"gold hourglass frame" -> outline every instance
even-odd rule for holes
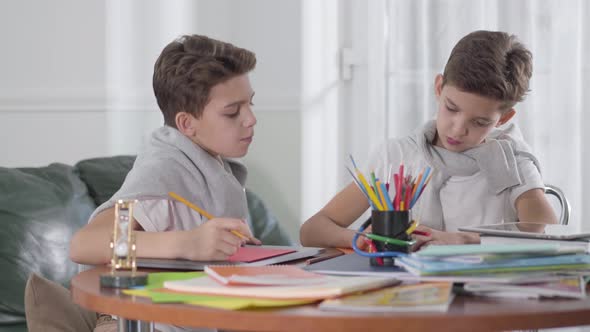
[[[101,286],[115,288],[128,288],[147,284],[147,273],[137,272],[136,253],[137,248],[134,227],[134,216],[133,209],[138,200],[118,200],[115,205],[115,215],[113,227],[113,232],[109,246],[111,250],[110,273],[106,273],[100,276]]]
[[[113,273],[117,270],[130,270],[135,273],[137,267],[136,262],[136,249],[135,236],[133,230],[133,222],[134,224],[133,212],[134,204],[138,201],[134,200],[118,200],[115,205],[115,217],[112,237],[110,242],[111,254],[111,273]]]

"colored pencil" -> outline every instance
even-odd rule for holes
[[[173,192],[169,192],[168,194],[173,198],[183,203],[195,211],[204,216],[208,219],[210,220],[214,218],[215,217],[203,209],[192,203],[187,200],[181,196]],[[230,230],[231,233],[237,236],[242,239],[247,240],[249,238],[235,230]]]

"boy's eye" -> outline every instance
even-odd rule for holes
[[[491,123],[484,121],[475,121],[475,124],[480,127],[485,127],[489,125]]]
[[[235,112],[231,113],[228,113],[224,115],[228,117],[230,118],[234,118],[238,116],[240,111],[240,108],[238,107]]]
[[[457,112],[457,110],[452,108],[447,105],[446,107],[448,111],[453,112]]]

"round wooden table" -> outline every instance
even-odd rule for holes
[[[590,324],[590,299],[577,300],[561,299],[534,300],[512,299],[493,299],[457,295],[447,312],[379,313],[326,312],[318,310],[315,305],[309,305],[276,309],[260,309],[231,311],[179,304],[154,304],[146,298],[125,295],[113,289],[100,289],[99,284],[99,275],[108,271],[107,267],[98,267],[80,273],[72,279],[71,289],[74,302],[89,310],[112,314],[133,321],[159,322],[181,326],[215,328],[240,331],[397,331],[488,331],[550,328]]]

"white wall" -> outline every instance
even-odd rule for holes
[[[0,3],[0,39],[3,45],[0,66],[0,162],[1,166],[30,165],[41,165],[53,161],[72,162],[78,159],[107,153],[102,130],[105,124],[104,107],[105,88],[104,63],[104,5],[98,1],[89,2],[65,1],[48,2],[42,1],[19,1]],[[81,141],[88,143],[84,145],[73,143]]]
[[[161,49],[175,36],[188,33],[206,34],[252,50],[257,54],[258,64],[251,77],[256,92],[255,111],[258,118],[254,142],[245,161],[250,168],[249,186],[262,197],[296,239],[301,220],[300,205],[300,154],[301,26],[301,6],[298,0],[279,1],[265,0],[235,1],[226,0],[176,1],[133,0],[125,1],[28,0],[0,2],[0,39],[3,43],[0,68],[0,166],[6,167],[47,165],[52,162],[74,163],[85,158],[137,152],[145,136],[162,122],[150,87],[153,64]]]

